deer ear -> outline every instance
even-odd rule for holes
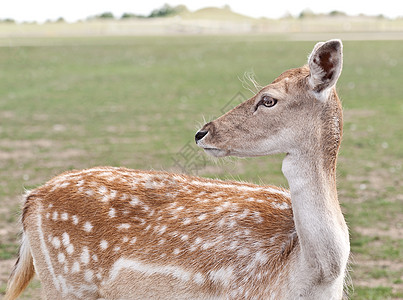
[[[342,50],[343,46],[341,40],[332,40],[316,44],[308,60],[309,70],[310,68],[309,84],[315,93],[322,94],[335,85],[341,73],[343,60]]]

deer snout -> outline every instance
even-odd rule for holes
[[[216,157],[220,157],[224,156],[229,155],[229,152],[225,150],[218,148],[212,140],[214,140],[215,131],[215,127],[213,123],[211,122],[210,122],[206,124],[196,133],[195,137],[195,141],[198,146],[204,149],[204,151],[208,154]]]
[[[199,141],[201,141],[210,131],[210,133],[214,133],[214,126],[212,122],[208,122],[197,132],[195,136],[195,141],[197,145]]]
[[[208,131],[206,130],[200,130],[196,133],[195,137],[195,141],[197,145],[197,142],[204,138],[208,133]]]

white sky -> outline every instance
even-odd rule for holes
[[[303,10],[308,8],[317,13],[327,13],[334,10],[342,11],[350,15],[357,15],[361,13],[368,15],[377,15],[382,14],[390,18],[403,17],[403,1],[399,0],[366,1],[348,0],[338,0],[334,1],[318,0],[303,1],[299,0],[281,0],[277,1],[253,0],[141,0],[70,0],[0,0],[0,19],[10,18],[20,21],[35,21],[42,22],[48,19],[55,19],[62,17],[67,21],[71,22],[104,12],[111,11],[114,15],[119,17],[125,12],[147,15],[154,9],[160,7],[165,3],[172,5],[185,4],[191,11],[210,6],[221,7],[228,4],[233,11],[246,15],[254,17],[261,17],[278,18],[284,16],[287,12],[296,16]]]

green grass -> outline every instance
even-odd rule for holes
[[[181,170],[172,159],[180,159],[180,163],[186,165],[184,171],[197,173],[204,176],[287,185],[280,169],[282,156],[229,160],[217,164],[204,157],[193,145],[194,134],[203,122],[221,114],[220,110],[239,92],[248,97],[252,94],[243,88],[237,77],[242,77],[244,72],[253,70],[260,84],[268,84],[284,70],[303,65],[314,44],[310,42],[277,41],[265,36],[182,36],[178,37],[117,37],[111,38],[19,39],[0,40],[1,45],[31,44],[33,46],[0,47],[0,170],[0,207],[7,209],[0,212],[0,229],[5,228],[8,234],[0,235],[0,260],[15,256],[18,237],[17,218],[20,203],[19,196],[27,189],[37,186],[59,172],[98,165],[111,165],[145,169]],[[394,270],[362,267],[359,263],[386,260],[393,266],[403,261],[403,239],[399,236],[382,234],[403,227],[402,182],[403,125],[402,118],[403,41],[349,41],[344,43],[344,68],[338,86],[345,113],[344,135],[338,167],[338,180],[340,199],[352,232],[352,248],[357,264],[353,265],[354,299],[387,299],[401,295],[403,288],[402,280]],[[181,148],[189,143],[193,165],[183,159]],[[380,286],[372,280],[384,279],[385,285]],[[360,233],[363,228],[373,230],[372,234]]]
[[[394,293],[390,287],[376,286],[378,287],[360,287],[356,288],[355,292],[357,296],[353,298],[356,300],[377,300],[396,299],[400,299],[403,297],[403,293]]]
[[[4,243],[0,244],[0,260],[10,259],[14,257],[15,257],[16,253],[17,253],[18,247],[15,243],[11,244],[2,244]]]

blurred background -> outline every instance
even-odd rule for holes
[[[20,228],[18,224],[22,194],[66,170],[87,168],[98,165],[124,166],[130,168],[165,170],[208,177],[288,186],[281,172],[282,155],[249,159],[233,158],[213,161],[194,145],[194,135],[204,122],[219,116],[250,97],[257,91],[250,78],[254,78],[263,87],[285,70],[303,65],[316,42],[336,38],[344,41],[344,69],[338,84],[338,91],[344,107],[344,134],[338,166],[339,199],[351,231],[352,258],[351,275],[354,285],[350,299],[403,299],[403,113],[403,5],[395,0],[361,4],[357,1],[283,1],[273,4],[256,1],[146,1],[142,4],[131,1],[28,1],[16,0],[0,3],[0,299],[4,294],[7,279],[16,258]],[[40,283],[34,280],[21,299],[40,299]]]

